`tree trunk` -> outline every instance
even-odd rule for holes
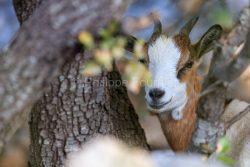
[[[127,1],[107,0],[100,0],[97,2],[90,0],[76,0],[72,1],[62,0],[46,1],[42,3],[40,0],[34,0],[29,3],[36,2],[41,5],[31,17],[23,23],[16,37],[7,52],[0,56],[0,152],[5,144],[22,124],[27,117],[34,103],[41,97],[43,89],[52,81],[52,79],[60,73],[64,65],[73,58],[73,55],[79,50],[75,46],[77,34],[82,30],[85,30],[95,34],[113,18],[118,20],[128,3]],[[23,15],[24,19],[28,19],[29,11],[35,10],[28,10],[24,7],[14,9],[23,10],[26,14]],[[14,4],[29,4],[28,0],[27,1]]]
[[[28,0],[30,1],[24,0],[13,0],[13,3],[17,18],[18,18],[20,24],[21,24],[29,18],[40,5],[43,0]]]
[[[55,78],[45,92],[41,99],[36,103],[31,112],[30,126],[31,140],[31,153],[29,165],[33,167],[44,166],[63,166],[64,160],[70,152],[78,150],[82,144],[96,136],[101,135],[111,135],[122,140],[127,143],[133,146],[139,146],[144,148],[148,148],[144,132],[140,126],[132,105],[129,100],[127,94],[126,89],[123,85],[118,71],[109,72],[103,72],[100,76],[92,77],[83,77],[81,71],[84,62],[90,58],[91,54],[87,52],[85,53],[80,52],[75,55],[71,53],[64,53],[75,59],[64,65],[62,74]],[[17,0],[14,4],[17,11],[17,15],[21,23],[29,18],[30,15],[41,2],[40,0],[35,1],[39,3],[20,1]],[[125,7],[124,3],[122,9],[118,12],[120,16]],[[109,5],[112,7],[108,2],[104,5]],[[109,15],[104,17],[109,18]]]
[[[128,4],[128,1],[106,0],[101,0],[97,2],[90,0],[76,0],[72,1],[62,0],[47,1],[37,0],[13,0],[17,15],[22,25],[15,38],[6,52],[0,56],[0,154],[5,145],[16,131],[27,119],[30,111],[32,107],[42,95],[44,90],[59,73],[64,69],[67,71],[77,71],[76,67],[67,67],[68,62],[71,62],[80,49],[76,44],[76,38],[81,29],[95,34],[112,19],[119,19]],[[116,88],[105,85],[99,88],[104,92],[98,91],[98,96],[87,91],[87,89],[82,89],[88,93],[92,97],[84,97],[84,91],[82,97],[86,98],[91,101],[82,100],[86,105],[94,101],[99,102],[95,105],[105,106],[109,120],[109,126],[105,132],[98,122],[95,126],[104,134],[112,134],[134,145],[141,145],[146,147],[146,140],[133,109],[129,101],[124,87]],[[108,74],[104,72],[100,78],[107,81],[120,76],[115,72]],[[36,113],[43,117],[42,99],[33,109],[42,111]],[[39,155],[40,151],[33,153],[40,159],[46,161],[46,157]],[[82,80],[85,78],[75,78],[77,88],[81,89],[78,80]],[[61,90],[60,84],[53,83],[52,88],[58,86],[58,90]],[[98,99],[103,96],[110,97],[102,102]],[[34,112],[32,117],[38,119],[38,116]],[[67,87],[67,78],[66,81],[61,84]],[[86,55],[79,59],[86,60]],[[55,95],[48,90],[51,97]],[[101,112],[101,107],[95,110]],[[44,131],[35,133],[41,135]],[[39,150],[37,144],[35,149],[31,150]],[[63,106],[58,104],[57,109]],[[69,110],[73,113],[73,107]],[[30,161],[34,164],[36,160]],[[69,101],[74,99],[71,96]],[[39,142],[42,148],[43,143]],[[86,117],[91,116],[87,113]],[[83,112],[82,108],[78,110]],[[65,78],[68,75],[64,74]],[[119,105],[119,108],[114,106]],[[37,135],[32,133],[32,136]]]
[[[106,73],[105,71],[101,76],[91,77],[92,78],[83,77],[81,73],[81,68],[86,60],[86,52],[84,55],[80,54],[76,56],[74,61],[66,65],[61,75],[52,82],[51,86],[46,92],[41,100],[37,103],[32,111],[30,124],[31,140],[31,158],[30,160],[31,166],[62,166],[63,163],[68,153],[78,150],[80,146],[97,135],[112,135],[131,145],[147,148],[145,137],[143,131],[138,123],[138,119],[130,102],[126,93],[126,89],[120,85],[113,85],[121,83],[120,75],[116,72]]]

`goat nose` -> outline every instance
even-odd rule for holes
[[[162,90],[157,88],[153,88],[155,89],[151,89],[149,92],[149,96],[153,99],[151,100],[159,100],[162,96],[163,98],[163,96],[165,93],[166,92]]]

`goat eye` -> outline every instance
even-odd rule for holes
[[[145,59],[139,59],[138,61],[143,64],[147,63],[146,62]]]
[[[193,64],[193,62],[191,61],[187,62],[183,67],[184,68],[182,68],[178,71],[177,78],[180,78],[183,73],[188,69],[192,68]]]
[[[193,64],[193,63],[194,62],[190,61],[188,62],[187,62],[183,68],[192,68]]]

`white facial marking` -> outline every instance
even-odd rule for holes
[[[174,109],[171,113],[172,118],[175,120],[181,120],[183,116],[183,108],[185,107],[186,101],[185,104],[184,102],[182,106],[181,104],[181,106]]]
[[[159,113],[167,111],[172,111],[172,117],[177,120],[181,119],[183,114],[181,113],[187,101],[186,88],[186,83],[181,83],[177,77],[176,67],[181,55],[180,51],[172,38],[168,38],[162,35],[153,43],[148,47],[149,65],[148,63],[149,69],[152,75],[152,83],[148,86],[145,87],[146,95],[146,99],[149,110],[155,111]],[[162,97],[154,101],[149,95],[149,91],[156,88],[164,91],[165,93]],[[161,106],[161,108],[156,108],[153,106]]]

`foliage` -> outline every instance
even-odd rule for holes
[[[83,72],[82,72],[84,76],[92,76],[100,74],[103,70],[112,71],[115,63],[123,59],[128,60],[123,68],[124,73],[122,73],[123,77],[126,80],[122,82],[127,85],[129,90],[135,93],[138,93],[142,84],[147,84],[150,82],[151,78],[150,74],[147,69],[145,65],[138,62],[138,60],[144,58],[144,41],[140,38],[134,45],[132,57],[127,57],[125,49],[127,42],[126,37],[119,35],[115,35],[117,31],[118,27],[118,23],[113,21],[104,29],[99,32],[99,36],[98,40],[95,40],[91,33],[84,31],[80,33],[78,37],[79,41],[83,44],[86,50],[90,51],[94,55],[92,59],[88,61],[84,64]]]
[[[227,154],[230,150],[231,149],[231,145],[229,141],[226,137],[223,137],[218,141],[217,146],[216,155],[217,159],[223,163],[231,166],[235,165],[235,161],[231,158],[228,156],[227,155]]]
[[[219,5],[212,9],[214,11],[209,14],[210,16],[214,21],[214,22],[218,23],[222,26],[224,30],[227,29],[231,29],[233,25],[234,21],[233,22],[233,17],[228,8],[224,5]]]

